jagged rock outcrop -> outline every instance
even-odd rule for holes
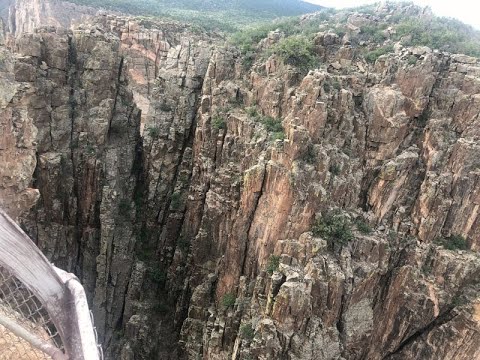
[[[126,292],[133,262],[133,221],[130,212],[135,210],[132,200],[137,181],[135,163],[141,143],[139,134],[140,114],[127,87],[124,60],[121,55],[119,39],[93,31],[68,33],[61,30],[56,32],[45,29],[17,38],[16,46],[15,80],[22,84],[28,84],[32,89],[26,111],[36,130],[36,167],[32,183],[41,196],[32,213],[24,215],[23,224],[47,256],[59,266],[78,273],[93,301],[97,326],[108,344],[115,326],[122,317],[124,298],[121,294]]]
[[[21,222],[46,255],[59,266],[77,272],[91,298],[101,339],[107,352],[113,351],[112,337],[128,324],[122,323],[124,309],[130,312],[125,322],[135,319],[136,306],[142,293],[132,288],[145,286],[145,274],[140,263],[134,264],[135,249],[153,259],[159,239],[150,239],[144,233],[157,231],[172,242],[177,238],[165,229],[175,227],[182,212],[168,201],[173,193],[187,187],[192,162],[191,147],[197,103],[210,55],[211,39],[191,33],[188,27],[170,23],[161,30],[147,29],[131,19],[105,16],[72,32],[48,27],[18,36],[15,43],[16,58],[11,60],[5,72],[5,107],[19,86],[31,89],[24,103],[24,123],[29,138],[16,140],[20,149],[27,140],[31,142],[29,151],[23,150],[30,161],[22,158],[17,148],[1,154],[6,158],[2,187],[6,187],[3,205],[14,215],[24,215]],[[7,118],[5,125],[8,129],[16,127],[15,119]],[[5,169],[12,166],[23,167],[12,175]],[[5,149],[10,150],[12,139],[5,137]],[[137,107],[134,98],[144,107],[144,117]],[[31,214],[24,213],[39,199],[42,194]],[[146,218],[139,214],[146,209],[150,215]],[[142,127],[145,133],[145,144],[140,137]],[[22,160],[12,165],[14,156]],[[152,298],[156,297],[157,288],[153,288]],[[20,104],[14,104],[16,111],[20,111]],[[158,212],[162,212],[163,220],[159,221]],[[151,265],[148,272],[158,271]],[[10,77],[7,69],[16,75]]]
[[[220,45],[217,35],[198,33],[184,25],[105,15],[86,22],[73,31],[43,28],[17,36],[10,50],[1,46],[0,61],[0,194],[1,204],[17,217],[49,258],[59,266],[78,273],[88,292],[107,358],[116,359],[339,359],[472,359],[480,357],[479,283],[480,261],[477,252],[480,245],[479,208],[479,63],[476,58],[396,45],[396,53],[381,57],[371,66],[347,40],[331,32],[319,32],[314,39],[321,65],[305,75],[273,56],[246,70],[236,49]],[[353,230],[353,240],[341,245],[310,231],[315,222],[333,209],[340,209],[352,222],[365,221],[374,229],[368,234]],[[437,239],[459,234],[468,239],[469,250],[451,251],[439,245]],[[259,46],[270,47],[283,36],[277,31]],[[357,15],[349,20],[353,27],[366,19]]]
[[[380,229],[386,228],[418,236],[421,241],[430,243],[442,235],[461,234],[469,239],[472,249],[478,246],[476,205],[474,201],[463,202],[460,198],[474,196],[477,176],[475,123],[479,110],[475,105],[477,61],[467,58],[429,52],[421,56],[414,66],[405,61],[416,49],[403,49],[393,56],[380,58],[369,74],[361,70],[369,67],[352,57],[350,66],[336,70],[328,65],[344,59],[347,48],[336,41],[320,41],[325,48],[325,70],[312,71],[301,81],[272,58],[249,74],[247,85],[233,58],[222,62],[226,54],[218,53],[213,57],[204,87],[197,139],[198,181],[194,170],[193,187],[210,182],[187,210],[203,214],[192,248],[193,258],[205,279],[193,293],[188,317],[182,331],[189,359],[199,355],[211,359],[223,359],[233,353],[234,358],[348,358],[390,358],[421,351],[425,358],[434,358],[439,352],[428,345],[435,333],[454,348],[459,347],[458,316],[475,319],[477,256],[472,254],[470,266],[466,259],[418,244],[395,246],[383,231],[384,246],[362,236],[335,257],[318,239],[303,251],[294,239],[307,239],[314,214],[331,206],[367,210],[366,216]],[[268,142],[268,135],[261,135],[260,125],[245,113],[244,106],[256,103],[264,114],[282,117],[286,135],[285,141]],[[461,332],[471,340],[454,358],[477,357],[478,321]],[[239,98],[244,101],[241,106],[226,112],[226,128],[216,132],[211,122],[216,110]],[[271,253],[282,256],[280,270],[270,277],[264,273]],[[225,294],[235,294],[237,300],[233,309],[221,309]],[[469,293],[469,306],[457,308],[451,303]],[[424,268],[429,275],[433,264],[449,271],[432,276],[421,275]],[[252,339],[242,339],[242,326],[253,326]],[[430,145],[432,131],[441,133],[442,144]],[[202,314],[207,293],[216,305]],[[206,264],[212,262],[212,252],[220,262],[209,273]],[[232,192],[238,178],[243,179],[238,192]],[[310,250],[320,259],[308,262]],[[444,281],[453,273],[459,274],[457,280]],[[466,73],[472,85],[464,87]],[[445,282],[459,285],[447,290]],[[445,102],[448,93],[457,95]],[[434,149],[441,146],[444,157]],[[440,183],[450,190],[442,193]]]
[[[39,193],[37,189],[32,188],[32,178],[36,165],[36,140],[37,130],[33,124],[33,119],[28,116],[28,105],[30,101],[30,97],[34,92],[29,84],[20,84],[15,81],[14,71],[15,63],[13,56],[6,48],[0,46],[0,168],[0,205],[15,218],[33,206],[39,197]],[[0,45],[4,45],[1,37],[2,31],[0,31]]]

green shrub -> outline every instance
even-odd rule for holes
[[[261,117],[259,121],[263,124],[266,129],[270,134],[270,139],[274,141],[277,140],[283,140],[285,139],[285,135],[281,119],[269,117],[270,116],[265,116],[267,117]]]
[[[96,150],[94,146],[91,144],[87,144],[85,149],[88,156],[89,155],[94,155],[96,154]]]
[[[240,333],[242,338],[247,340],[251,340],[253,339],[255,335],[255,331],[251,323],[246,323],[248,324],[243,324],[240,328]]]
[[[232,43],[239,48],[242,54],[255,53],[257,45],[260,41],[268,36],[269,32],[278,30],[288,35],[299,31],[300,18],[290,18],[288,19],[283,19],[276,21],[255,26],[236,33],[231,36],[230,41]]]
[[[268,261],[266,270],[268,274],[272,275],[274,272],[278,270],[280,263],[280,256],[272,255],[271,255]]]
[[[177,246],[183,253],[188,253],[188,252],[190,248],[190,241],[183,236],[178,237]]]
[[[160,104],[160,110],[164,112],[170,112],[172,111],[172,107],[165,102]]]
[[[357,220],[356,218],[355,224],[359,232],[365,235],[371,234],[372,230],[368,223],[364,220],[360,218],[358,218]]]
[[[156,255],[156,247],[150,239],[155,235],[151,230],[147,229],[144,225],[141,229],[137,230],[137,239],[135,252],[139,260],[146,262],[150,262],[153,261]]]
[[[212,126],[213,128],[218,130],[222,129],[226,129],[226,122],[225,118],[217,114],[212,117]]]
[[[379,25],[367,25],[362,27],[361,30],[362,34],[364,34],[369,39],[374,41],[378,43],[383,43],[383,42],[386,38],[383,32],[387,27],[387,24],[381,24]]]
[[[270,135],[270,140],[285,140],[285,135],[281,119],[275,118],[268,116],[263,116],[258,113],[255,107],[245,108],[247,114],[256,121],[260,122],[264,126],[266,130]]]
[[[391,241],[397,241],[400,237],[398,233],[392,230],[391,229],[388,233],[388,240]]]
[[[285,140],[286,137],[284,132],[283,131],[281,132],[275,132],[271,134],[270,135],[270,139],[274,141],[277,140]]]
[[[451,301],[451,306],[454,307],[458,307],[464,305],[468,302],[466,298],[460,294],[458,294],[454,296]]]
[[[394,51],[394,49],[392,45],[387,45],[368,52],[365,54],[365,58],[367,62],[371,63],[375,63],[378,58],[383,55],[390,53]]]
[[[404,38],[404,44],[410,46],[427,46],[431,48],[454,53],[462,53],[476,57],[480,56],[480,33],[470,26],[466,25],[455,19],[440,17],[425,18],[421,17],[404,17],[395,28],[396,32],[395,37],[395,41]]]
[[[253,65],[255,61],[256,57],[256,55],[254,51],[249,51],[245,53],[242,59],[242,65],[245,70],[249,70]]]
[[[408,58],[408,64],[411,65],[415,65],[417,62],[417,57],[413,55],[410,55]]]
[[[181,199],[182,196],[180,192],[174,192],[171,197],[170,208],[174,211],[179,210],[182,204]]]
[[[347,29],[344,25],[337,25],[333,27],[333,32],[338,35],[339,38],[341,39],[346,35]]]
[[[160,136],[160,130],[158,126],[147,127],[147,133],[149,136],[150,137],[155,140],[159,138]]]
[[[171,311],[167,304],[165,304],[162,300],[158,300],[160,301],[156,302],[153,308],[153,312],[156,314],[166,315],[170,310]]]
[[[331,86],[329,82],[325,81],[323,84],[324,91],[327,93],[330,93],[331,89]]]
[[[235,96],[228,99],[228,103],[231,104],[231,107],[227,112],[232,110],[232,108],[237,108],[242,105],[243,105],[243,99],[241,95],[237,94]]]
[[[468,248],[467,240],[462,236],[460,235],[451,235],[450,237],[437,239],[437,243],[438,243],[448,250],[467,250]]]
[[[131,204],[129,200],[127,199],[120,199],[118,206],[118,210],[120,215],[124,217],[128,217],[130,215],[131,211]]]
[[[305,151],[302,156],[302,159],[305,163],[310,164],[315,164],[315,163],[317,159],[317,154],[315,148],[313,144],[309,143],[307,146]]]
[[[283,132],[283,128],[281,119],[265,116],[260,118],[260,122],[264,125],[265,129],[269,132],[273,132],[275,133],[279,132]]]
[[[120,0],[68,0],[75,3],[99,7],[135,15],[142,15],[150,17],[167,17],[196,25],[189,27],[192,32],[211,30],[229,32],[233,32],[252,23],[257,23],[277,18],[281,16],[299,15],[303,13],[315,11],[317,7],[311,4],[295,2],[286,5],[283,1],[259,1],[249,0],[235,1],[187,0],[142,0],[138,1]],[[148,28],[155,25],[148,18],[141,21],[142,25]]]
[[[350,241],[354,238],[351,228],[351,224],[349,220],[343,215],[337,212],[332,213],[328,213],[324,216],[323,216],[315,222],[312,228],[312,232],[314,236],[322,237],[331,243],[337,243],[343,245]]]
[[[228,293],[224,295],[222,299],[222,306],[225,308],[229,308],[234,306],[236,301],[236,297],[235,295],[231,293]]]
[[[433,267],[432,269],[432,264],[430,263],[426,263],[422,266],[422,270],[423,274],[429,276],[427,275],[431,274]]]
[[[341,89],[341,85],[339,81],[337,80],[333,80],[332,82],[332,86],[335,90],[339,91]]]
[[[303,35],[295,35],[280,40],[276,45],[272,47],[271,52],[275,53],[283,60],[285,64],[292,65],[305,72],[314,67],[317,63],[316,55],[314,49],[313,41],[305,36]]]
[[[362,5],[357,7],[347,8],[346,10],[359,12],[359,13],[372,15],[375,14],[375,10],[377,6],[376,2],[375,4],[370,4]]]
[[[158,268],[150,268],[147,273],[149,277],[151,280],[152,281],[157,284],[164,284],[167,278],[167,274]]]
[[[245,109],[246,114],[250,117],[255,118],[259,116],[257,109],[255,106],[251,106],[246,108]]]
[[[337,176],[340,175],[341,171],[341,166],[336,163],[334,163],[329,166],[329,171],[333,176]]]

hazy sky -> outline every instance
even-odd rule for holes
[[[452,17],[456,18],[479,29],[480,29],[480,2],[476,0],[412,0],[417,4],[423,6],[430,6],[436,15]],[[338,8],[359,6],[365,4],[374,3],[379,1],[363,0],[304,0],[309,2],[325,6]]]

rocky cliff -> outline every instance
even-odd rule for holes
[[[4,10],[0,13],[0,17],[2,17],[7,24],[7,28],[12,35],[20,35],[24,33],[33,33],[37,27],[47,26],[69,28],[74,24],[78,24],[87,19],[95,15],[99,10],[91,7],[79,5],[59,0],[4,0]]]
[[[473,359],[480,358],[479,217],[480,196],[479,121],[480,65],[477,58],[397,45],[393,53],[379,57],[373,65],[365,61],[361,51],[351,44],[355,31],[338,35],[333,31],[318,31],[314,40],[319,67],[304,74],[275,55],[260,58],[248,69],[237,49],[222,45],[221,38],[185,25],[106,15],[91,19],[71,31],[48,27],[20,33],[1,47],[0,60],[0,158],[0,200],[56,265],[75,272],[85,285],[108,359]],[[274,31],[258,47],[273,47],[284,35]],[[352,27],[369,16],[356,13],[347,20]]]

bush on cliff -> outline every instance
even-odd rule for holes
[[[364,220],[360,218],[358,218],[357,220],[356,218],[355,224],[357,228],[358,231],[363,234],[366,235],[370,234],[372,231],[372,229],[368,223]]]
[[[457,20],[451,18],[439,17],[425,18],[407,17],[400,19],[398,25],[395,26],[395,40],[399,40],[403,38],[405,45],[422,46],[427,46],[433,49],[437,49],[454,53],[463,53],[472,56],[480,57],[480,33],[471,27]]]
[[[342,214],[338,212],[330,212],[321,217],[320,219],[316,220],[312,228],[312,232],[314,236],[321,237],[328,241],[331,245],[335,244],[344,245],[346,244],[354,238],[352,230],[352,226],[350,221],[347,217]]]
[[[271,52],[279,56],[285,64],[291,65],[306,73],[309,69],[314,68],[317,63],[316,54],[315,54],[313,41],[304,35],[296,35],[281,39],[276,45],[272,47]]]
[[[212,127],[217,130],[224,129],[226,129],[226,121],[224,117],[218,114],[215,114],[212,118]]]
[[[231,293],[226,293],[222,298],[222,306],[225,308],[229,308],[234,306],[236,301],[236,299],[235,295]]]
[[[365,55],[366,62],[375,63],[378,58],[383,55],[390,53],[394,51],[394,49],[392,45],[386,45],[388,46],[383,46],[371,51],[367,52]]]
[[[280,256],[272,255],[271,255],[268,261],[266,270],[268,274],[272,275],[273,273],[279,269],[280,261]]]
[[[247,340],[251,340],[253,339],[255,335],[255,331],[251,323],[245,323],[247,324],[243,324],[240,328],[240,333],[242,338]]]
[[[285,139],[285,135],[284,130],[281,119],[269,116],[265,116],[260,114],[255,106],[245,108],[245,112],[251,119],[260,123],[264,126],[265,130],[270,134],[270,140],[281,140]]]
[[[442,245],[445,249],[450,250],[466,250],[468,249],[468,245],[467,241],[463,236],[459,235],[452,235],[448,237],[443,237],[439,238],[436,242],[440,245]]]

